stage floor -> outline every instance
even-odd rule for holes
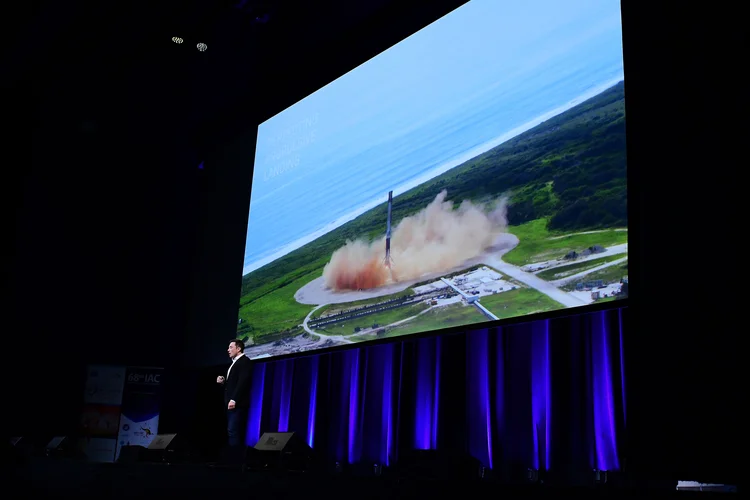
[[[416,478],[406,479],[397,477],[394,473],[367,476],[350,473],[304,472],[273,470],[244,470],[240,467],[214,464],[160,464],[156,463],[114,464],[90,463],[78,460],[43,458],[28,459],[24,464],[13,467],[7,466],[5,472],[10,472],[10,498],[123,498],[206,498],[218,500],[219,496],[237,498],[327,498],[365,499],[386,498],[442,498],[446,495],[460,495],[462,499],[528,497],[558,498],[562,495],[573,495],[577,498],[639,497],[645,494],[684,499],[696,494],[705,499],[715,493],[698,493],[663,489],[659,491],[618,487],[611,485],[600,487],[555,487],[542,484],[503,484],[496,481],[478,479],[474,481],[445,479],[433,480]]]

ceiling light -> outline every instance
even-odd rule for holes
[[[174,43],[181,44],[183,43],[183,39],[178,37],[172,37],[172,40]]]
[[[202,52],[206,51],[207,47],[208,46],[204,43],[201,43],[197,44],[197,49]]]

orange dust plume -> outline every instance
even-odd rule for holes
[[[450,269],[484,252],[507,227],[507,198],[501,198],[490,203],[480,204],[465,201],[456,207],[452,201],[446,201],[447,192],[443,189],[429,205],[419,212],[400,221],[393,231],[391,242],[392,270],[385,266],[385,236],[370,243],[362,240],[350,241],[333,253],[330,261],[325,267],[323,274],[326,285],[333,290],[354,290],[374,288],[390,283],[414,279],[426,274]]]

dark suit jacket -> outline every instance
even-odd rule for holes
[[[235,361],[224,384],[225,393],[224,397],[226,406],[230,400],[234,400],[237,408],[249,408],[249,397],[251,372],[253,364],[248,357],[243,355]]]

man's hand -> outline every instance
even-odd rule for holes
[[[230,410],[235,408],[236,404],[234,400],[230,400],[228,404],[228,409],[230,409]]]
[[[219,384],[223,384],[225,382],[225,378],[222,376],[218,376],[216,382]]]

